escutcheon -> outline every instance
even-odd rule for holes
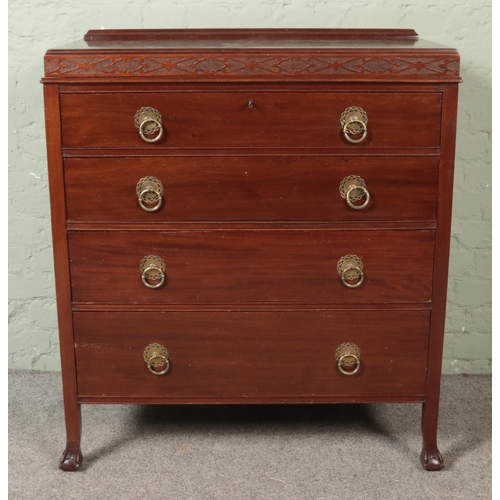
[[[337,264],[337,271],[344,285],[349,288],[356,288],[360,286],[364,280],[363,262],[361,258],[355,255],[348,254],[342,257]]]
[[[342,197],[352,209],[359,210],[363,209],[370,203],[370,194],[363,179],[356,175],[351,175],[344,178],[341,182],[339,187],[339,191]],[[362,199],[365,198],[364,202],[360,204],[355,204]]]
[[[138,131],[140,136],[145,142],[152,143],[160,141],[164,134],[161,115],[157,110],[151,107],[142,107],[135,113],[134,120],[134,124]]]
[[[163,186],[160,180],[153,176],[146,176],[139,180],[136,186],[136,192],[139,204],[142,209],[148,212],[153,212],[158,210],[162,204]]]
[[[165,274],[166,266],[164,261],[159,256],[153,255],[148,255],[143,258],[140,263],[141,277],[144,285],[149,288],[156,289],[162,286],[165,280]]]
[[[340,121],[344,135],[347,141],[351,143],[360,143],[366,138],[367,132],[368,117],[366,113],[362,108],[355,106],[345,109],[340,118]]]
[[[168,352],[166,348],[160,344],[154,343],[148,345],[144,350],[143,355],[144,361],[145,361],[150,372],[155,375],[160,376],[165,374],[169,371],[170,367],[170,362]]]
[[[336,350],[335,356],[337,361],[338,368],[341,373],[348,376],[352,376],[358,372],[360,368],[360,363],[361,353],[360,349],[356,344],[350,343],[342,343]]]

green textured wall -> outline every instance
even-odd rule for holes
[[[73,0],[9,0],[9,363],[12,368],[55,370],[60,369],[55,302],[43,114],[41,77],[43,73],[42,59],[46,49],[80,39],[88,29],[106,28],[301,27],[336,28],[413,28],[425,39],[457,48],[461,54],[463,82],[460,93],[454,211],[445,348],[443,367],[445,373],[485,373],[491,371],[491,21],[491,3],[483,0],[406,1],[358,1],[267,0],[259,2],[220,0],[126,0],[116,1],[88,0],[84,2]]]

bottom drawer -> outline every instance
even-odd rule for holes
[[[208,311],[74,312],[74,326],[79,397],[167,397],[247,398],[397,396],[414,396],[424,394],[425,390],[430,311],[352,310],[335,310],[311,311]],[[360,348],[360,368],[354,375],[344,375],[339,369],[335,352],[342,343],[353,343]],[[150,371],[143,355],[145,347],[157,342],[168,350],[169,371],[159,377]],[[152,362],[165,363],[159,356]],[[152,370],[167,368],[166,364]],[[342,361],[356,361],[351,357]]]

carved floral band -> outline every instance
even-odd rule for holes
[[[290,57],[251,55],[243,57],[234,57],[227,55],[201,56],[197,57],[189,56],[119,57],[113,56],[109,57],[89,54],[88,56],[77,55],[63,57],[49,54],[45,59],[45,74],[46,78],[61,77],[77,77],[81,75],[138,77],[148,75],[167,77],[223,77],[224,75],[245,76],[258,76],[295,78],[316,76],[320,77],[337,76],[354,77],[361,80],[385,75],[406,77],[425,78],[438,77],[456,81],[459,77],[459,58],[454,56],[442,57],[389,57],[383,56],[361,57],[340,57],[301,55]]]

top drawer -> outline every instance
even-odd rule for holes
[[[248,91],[133,92],[61,94],[63,148],[160,149],[185,148],[348,148],[354,150],[377,148],[418,148],[439,146],[440,130],[441,93],[344,92]],[[152,107],[160,113],[163,135],[157,142],[149,143],[142,139],[134,123],[135,112],[144,107]],[[346,109],[354,106],[362,108],[367,116],[366,135],[360,143],[351,143],[345,138],[340,119]],[[349,138],[360,139],[363,133],[363,125],[355,122],[362,132]],[[154,123],[142,123],[145,130]],[[155,135],[145,135],[146,139],[153,139]]]

